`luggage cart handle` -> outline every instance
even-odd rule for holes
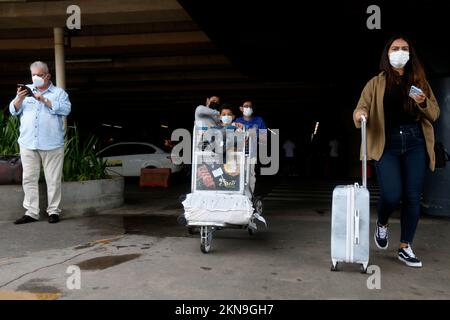
[[[361,129],[362,149],[362,183],[364,188],[367,188],[367,130],[366,126],[367,124],[367,120],[366,118],[363,114],[361,117]]]

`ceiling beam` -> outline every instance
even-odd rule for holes
[[[32,25],[37,28],[42,28],[65,27],[66,21],[69,16],[66,12],[67,8],[71,5],[78,5],[81,10],[81,21],[82,25],[108,25],[132,23],[160,22],[165,21],[179,21],[192,20],[187,13],[179,4],[176,0],[129,0],[125,1],[121,0],[71,0],[67,1],[15,2],[0,3],[0,28],[10,29],[11,28],[28,28]]]
[[[124,86],[119,83],[115,82],[114,85],[104,86],[100,86],[93,88],[87,84],[75,87],[68,87],[68,89],[76,90],[93,90],[97,93],[108,92],[119,92],[124,94],[129,93],[144,92],[148,93],[181,92],[196,92],[200,91],[209,92],[213,91],[217,92],[232,91],[240,91],[279,90],[280,92],[287,91],[297,90],[297,95],[302,89],[306,93],[319,95],[319,90],[303,83],[289,83],[285,84],[269,83],[259,83],[246,81],[244,82],[235,81],[231,82],[212,82],[193,83],[155,84],[140,84]]]
[[[107,35],[132,34],[150,33],[173,32],[198,31],[201,29],[193,20],[187,20],[185,21],[155,22],[153,23],[132,23],[125,25],[97,25],[83,26],[81,30],[72,30],[68,33],[78,36]],[[29,28],[11,29],[0,29],[0,39],[15,39],[30,38],[31,35],[36,38],[53,38],[53,28],[33,28],[33,26],[29,26]]]
[[[66,53],[66,59],[91,59],[108,57],[113,59],[117,57],[144,57],[165,56],[208,55],[220,52],[218,48],[211,43],[191,43],[187,44],[171,44],[161,45],[121,46],[97,48],[67,48]],[[51,66],[54,58],[54,49],[43,49],[41,50],[36,49],[32,50],[0,50],[0,61],[7,61],[13,64],[27,64],[31,61],[38,60],[47,61]]]
[[[159,72],[153,73],[139,72],[129,73],[119,72],[111,74],[107,73],[103,73],[98,71],[92,73],[72,74],[67,74],[67,83],[71,85],[76,85],[86,83],[105,84],[109,84],[116,82],[123,84],[142,82],[158,82],[181,81],[188,81],[211,80],[217,81],[224,80],[242,80],[246,78],[236,70],[217,70],[211,71],[207,70],[203,71],[188,71],[182,72],[178,71],[172,72]],[[8,76],[0,78],[0,85],[8,85],[15,84],[14,80],[21,78],[29,78],[29,74],[22,74],[20,77],[16,76]]]
[[[218,54],[213,55],[174,56],[152,57],[115,58],[114,58],[109,61],[87,62],[80,62],[70,63],[69,58],[66,62],[66,69],[69,74],[72,71],[78,73],[83,73],[89,70],[96,72],[104,70],[112,72],[121,72],[115,69],[125,68],[129,69],[144,70],[153,69],[158,70],[167,68],[192,67],[231,66],[231,62],[224,55]],[[19,62],[10,63],[6,62],[0,62],[0,68],[4,73],[7,70],[15,70],[16,74],[24,73],[29,74],[29,63]]]
[[[209,43],[210,39],[201,31],[190,31],[186,32],[169,32],[140,34],[114,35],[70,37],[70,48],[95,48],[120,46],[124,47],[146,45],[163,45],[178,44],[201,43]],[[51,49],[54,47],[54,38],[23,38],[21,39],[0,39],[0,50],[10,50]]]

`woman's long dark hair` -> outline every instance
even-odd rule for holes
[[[399,74],[394,70],[389,61],[389,57],[388,53],[392,43],[396,40],[401,39],[407,42],[409,47],[409,60],[404,68],[404,73],[403,90],[407,95],[411,86],[412,85],[421,88],[426,96],[429,97],[429,92],[425,72],[422,64],[414,48],[409,40],[405,36],[397,35],[388,40],[381,56],[380,66],[380,70],[384,72],[386,76],[386,88],[389,89],[399,81]],[[415,104],[414,100],[409,98],[405,104],[405,110],[411,114],[415,114]]]

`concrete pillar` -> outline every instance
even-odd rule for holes
[[[54,38],[55,60],[55,76],[56,86],[66,90],[65,64],[65,58],[64,35],[64,29],[60,27],[54,27]],[[64,117],[64,131],[67,132],[67,119],[68,118]]]
[[[66,88],[65,69],[65,63],[64,32],[63,28],[55,27],[54,30],[54,37],[55,59],[55,68],[56,86],[64,89]]]

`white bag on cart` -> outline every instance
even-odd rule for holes
[[[249,188],[249,159],[254,155],[246,152],[246,144],[250,151],[254,139],[250,137],[249,132],[243,131],[236,131],[236,128],[210,128],[202,128],[194,127],[192,161],[191,191],[182,202],[184,209],[183,219],[188,228],[189,233],[194,234],[193,227],[200,228],[201,250],[204,254],[211,250],[212,236],[214,231],[229,228],[247,229],[249,234],[253,235],[257,228],[256,222],[259,221],[268,226],[262,215],[262,198],[253,196]]]
[[[239,194],[222,194],[200,193],[192,193],[187,195],[186,199],[182,203],[185,210],[185,217],[189,225],[244,225],[248,224],[253,214],[254,210],[251,200],[247,196]]]

